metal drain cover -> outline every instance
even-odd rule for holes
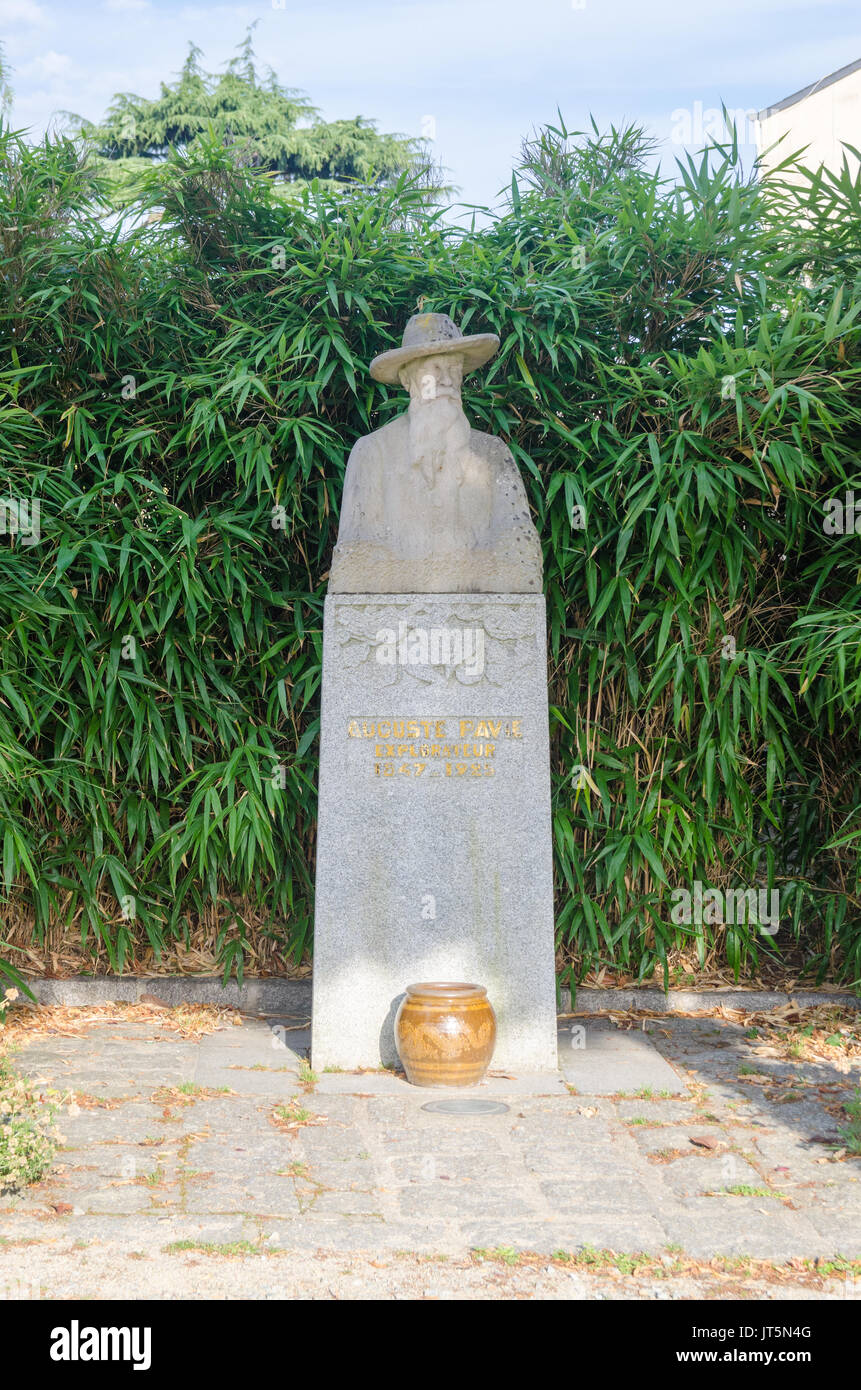
[[[422,1105],[421,1110],[430,1112],[457,1115],[485,1115],[505,1113],[509,1111],[509,1106],[497,1101],[475,1098],[458,1098],[433,1101]]]

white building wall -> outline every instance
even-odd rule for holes
[[[845,153],[853,173],[857,172],[858,160],[842,147],[841,141],[846,141],[861,150],[861,63],[852,70],[780,110],[770,109],[760,113],[757,125],[757,148],[760,155],[785,135],[780,145],[766,154],[763,163],[764,169],[770,169],[803,146],[809,146],[801,161],[808,169],[824,165],[835,173],[840,169]]]

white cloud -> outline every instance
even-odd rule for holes
[[[0,0],[0,24],[18,24],[41,25],[45,20],[44,11],[32,0]]]
[[[67,55],[50,50],[36,57],[28,63],[20,68],[20,77],[25,78],[33,77],[42,80],[50,80],[69,76],[73,68],[72,59]]]
[[[105,8],[112,11],[140,11],[149,8],[148,0],[105,0]]]

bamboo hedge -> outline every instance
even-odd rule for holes
[[[61,938],[113,970],[127,969],[143,946],[159,956],[213,922],[224,973],[303,960],[311,950],[321,616],[346,459],[354,440],[404,408],[403,394],[371,382],[366,366],[421,304],[502,339],[498,357],[466,384],[465,405],[476,425],[504,436],[521,466],[544,547],[551,679],[558,960],[563,983],[603,964],[645,978],[677,959],[749,973],[776,959],[809,978],[861,981],[861,835],[858,722],[861,705],[861,187],[850,171],[812,176],[791,160],[767,180],[745,175],[732,145],[682,161],[672,182],[648,169],[637,131],[571,139],[549,128],[522,159],[504,209],[469,226],[448,220],[405,175],[392,189],[310,187],[288,203],[215,138],[155,166],[142,178],[134,220],[107,215],[104,185],[73,142],[58,137],[33,147],[0,128],[0,498],[9,504],[0,549],[0,951],[7,976]],[[767,937],[755,925],[674,921],[674,888],[762,884],[780,891],[781,930]],[[39,541],[23,526],[39,501]]]

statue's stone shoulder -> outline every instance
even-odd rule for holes
[[[385,501],[384,486],[388,466],[406,447],[408,432],[404,417],[399,417],[380,428],[359,438],[352,447],[346,467],[341,518],[338,539],[340,545],[384,526]]]
[[[497,495],[497,505],[503,501],[510,519],[528,521],[529,517],[526,489],[518,466],[510,450],[503,440],[497,436],[473,429],[470,434],[470,450],[485,461],[489,467],[492,487]]]
[[[513,469],[518,472],[516,463],[510,450],[503,439],[495,435],[474,429],[470,430],[470,448],[476,453],[501,470],[505,471]]]
[[[350,453],[348,464],[355,459],[359,464],[381,456],[400,446],[408,437],[408,423],[406,414],[402,414],[384,425],[357,439]]]
[[[368,507],[382,506],[382,491],[384,478],[394,459],[400,458],[407,446],[408,432],[404,417],[400,417],[356,440],[348,458],[345,475],[342,517],[348,518],[341,540],[347,538],[354,526],[349,519],[352,511],[356,509],[366,514]]]

